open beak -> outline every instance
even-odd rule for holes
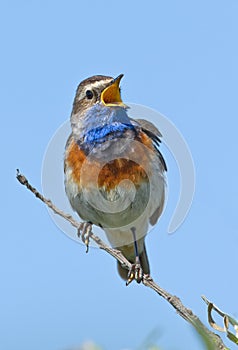
[[[127,106],[122,102],[120,92],[120,82],[123,76],[123,74],[120,74],[118,77],[113,80],[111,84],[102,91],[101,96],[101,102],[106,106],[117,106],[126,108]]]

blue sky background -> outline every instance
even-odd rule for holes
[[[6,350],[20,349],[29,350],[64,350],[77,345],[88,339],[92,339],[106,350],[136,349],[152,330],[158,329],[157,343],[164,349],[201,349],[201,344],[190,327],[175,312],[169,305],[152,291],[135,283],[127,287],[117,275],[115,260],[97,249],[92,249],[86,256],[85,248],[60,232],[51,219],[44,206],[15,181],[15,169],[19,168],[37,188],[41,189],[41,173],[42,161],[47,144],[58,127],[69,117],[76,87],[82,79],[95,74],[116,75],[123,73],[122,92],[124,100],[152,107],[167,116],[182,133],[191,150],[196,168],[196,191],[193,204],[186,220],[175,234],[167,235],[167,228],[178,197],[179,185],[178,171],[172,156],[164,149],[169,169],[168,177],[170,193],[167,208],[157,227],[146,239],[153,278],[171,293],[176,295],[207,324],[205,305],[199,297],[204,294],[225,311],[238,318],[237,293],[237,255],[238,239],[237,206],[238,189],[237,182],[237,126],[238,108],[237,104],[238,58],[237,33],[238,2],[234,0],[224,1],[150,1],[146,2],[76,1],[22,1],[0,2],[1,64],[1,137],[2,161],[1,182],[1,227],[0,260],[1,291],[0,306],[0,348]],[[236,347],[227,341],[231,350]]]

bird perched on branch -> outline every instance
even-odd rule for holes
[[[128,108],[121,99],[120,83],[122,74],[115,78],[98,75],[86,79],[79,84],[73,104],[73,108],[70,120],[72,131],[66,145],[64,167],[66,193],[72,207],[85,222],[82,231],[82,237],[87,245],[92,224],[97,225],[105,231],[109,241],[113,247],[119,249],[132,264],[129,272],[118,263],[118,271],[121,277],[125,279],[128,285],[134,278],[138,283],[142,281],[143,273],[149,274],[150,270],[145,245],[145,236],[148,230],[149,224],[155,225],[162,212],[165,199],[165,180],[166,164],[159,150],[159,146],[161,134],[153,124],[143,119],[133,119],[128,116]]]

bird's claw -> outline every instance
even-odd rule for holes
[[[83,222],[78,229],[78,237],[80,237],[80,235],[83,242],[86,246],[86,253],[88,252],[89,248],[89,241],[92,230],[92,224],[88,222]]]
[[[143,275],[143,271],[140,262],[135,262],[137,263],[132,264],[128,274],[128,278],[126,284],[127,287],[133,280],[136,280],[137,283],[140,283],[142,281]]]

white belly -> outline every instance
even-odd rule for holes
[[[96,225],[102,227],[105,231],[112,246],[118,247],[130,244],[133,242],[131,228],[136,227],[136,235],[138,239],[143,237],[147,234],[149,223],[149,219],[158,207],[163,207],[165,187],[165,180],[163,175],[156,169],[151,177],[149,182],[144,182],[136,189],[133,183],[127,180],[122,181],[116,188],[108,192],[101,188],[91,188],[83,189],[79,192],[78,187],[71,181],[71,177],[69,173],[70,169],[66,173],[66,179],[65,184],[68,197],[73,208],[83,220],[91,222]]]

